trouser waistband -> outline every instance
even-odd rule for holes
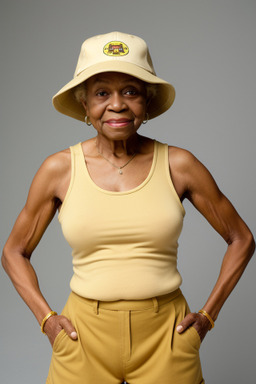
[[[146,299],[138,300],[127,300],[107,301],[103,301],[92,299],[85,298],[78,295],[73,292],[72,293],[76,298],[91,306],[96,314],[98,314],[98,309],[101,308],[108,310],[112,310],[116,311],[121,310],[144,310],[152,308],[154,312],[158,312],[158,307],[168,302],[173,300],[181,294],[182,294],[180,289],[179,289],[167,294]]]

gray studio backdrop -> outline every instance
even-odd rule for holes
[[[176,1],[124,0],[43,0],[1,0],[1,7],[1,73],[1,247],[5,242],[17,216],[24,205],[30,183],[39,166],[48,155],[93,136],[93,129],[56,112],[51,105],[51,97],[72,77],[82,41],[93,35],[118,30],[138,35],[148,42],[157,74],[175,85],[177,94],[173,107],[165,114],[142,127],[141,133],[164,142],[189,149],[209,168],[223,192],[228,196],[255,234],[255,194],[256,190],[255,171],[255,130],[256,0],[182,0]],[[255,281],[256,267],[253,259],[244,275],[221,312],[215,328],[202,344],[201,355],[204,375],[207,384],[226,383],[238,384],[255,381],[255,330],[256,316]],[[41,334],[38,324],[19,297],[1,268],[0,275],[1,313],[0,320],[0,382],[4,384],[43,384],[48,371],[51,349],[47,338]],[[186,215],[184,228],[180,241],[178,266],[183,278],[182,289],[193,311],[201,308],[215,283],[226,244],[190,204],[185,202]],[[31,259],[38,274],[41,288],[53,309],[60,312],[69,294],[69,280],[72,274],[71,251],[63,237],[56,216]]]

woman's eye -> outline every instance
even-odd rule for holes
[[[98,96],[103,97],[107,95],[107,92],[105,91],[99,91],[95,94]]]
[[[137,90],[133,89],[129,89],[125,91],[126,92],[124,93],[132,96],[137,95],[138,91],[137,93]]]

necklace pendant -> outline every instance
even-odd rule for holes
[[[122,175],[123,173],[122,169],[119,169],[119,174]]]

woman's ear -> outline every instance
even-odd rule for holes
[[[81,100],[81,104],[82,104],[86,112],[87,112],[87,108],[86,103],[84,100]]]
[[[153,97],[152,95],[148,97],[146,101],[146,108],[148,111],[148,108],[150,104]]]

